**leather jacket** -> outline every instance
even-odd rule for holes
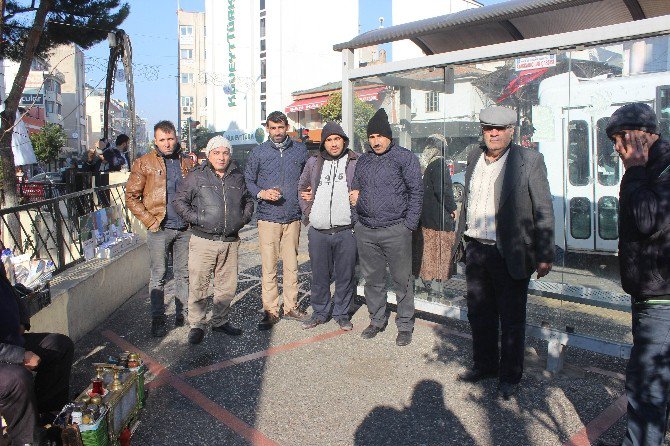
[[[166,165],[163,157],[156,149],[139,158],[134,162],[127,182],[125,195],[127,207],[148,229],[153,227],[152,232],[157,232],[166,214],[167,192]],[[182,177],[185,177],[194,164],[190,158],[182,157],[181,162]]]

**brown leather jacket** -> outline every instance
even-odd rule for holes
[[[164,159],[155,149],[136,160],[133,164],[129,178],[127,182],[125,196],[128,209],[149,229],[156,232],[166,215],[167,193],[166,167]],[[194,165],[192,159],[182,157],[181,162],[182,174],[184,178]]]

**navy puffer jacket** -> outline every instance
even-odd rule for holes
[[[247,161],[244,174],[247,188],[253,197],[257,197],[258,193],[262,190],[280,187],[283,198],[275,202],[258,200],[257,213],[257,219],[278,223],[289,223],[301,219],[301,211],[298,199],[298,182],[308,157],[308,151],[304,144],[289,139],[287,146],[282,150],[278,149],[270,140],[266,141],[253,149]]]
[[[359,191],[359,197],[355,207],[360,223],[371,228],[379,228],[388,227],[402,222],[409,230],[416,230],[419,222],[423,200],[423,186],[419,161],[416,155],[404,148],[392,143],[388,150],[380,156],[371,150],[359,157],[356,167],[352,188]]]

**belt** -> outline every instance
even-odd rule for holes
[[[235,241],[239,238],[235,235],[235,236],[220,234],[212,234],[208,233],[192,228],[192,235],[209,240],[216,241]]]
[[[349,225],[341,226],[339,226],[328,229],[319,229],[313,228],[317,231],[324,234],[331,235],[335,234],[342,231],[355,228],[353,224]]]

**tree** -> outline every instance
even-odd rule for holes
[[[48,163],[55,160],[58,156],[60,150],[66,142],[66,136],[61,126],[51,123],[44,126],[40,132],[30,135],[30,139],[33,146],[36,158],[41,162]]]
[[[2,167],[2,181],[5,197],[5,205],[9,207],[19,204],[14,171],[14,159],[11,147],[12,129],[15,123],[16,113],[34,57],[45,57],[51,49],[59,45],[74,43],[86,49],[106,38],[109,31],[115,30],[127,17],[130,10],[128,4],[121,5],[120,0],[0,0],[0,38],[3,42],[0,46],[0,59],[8,59],[20,62],[19,68],[10,92],[4,100],[5,108],[0,114],[0,159]],[[31,19],[33,24],[28,28],[27,25]]]
[[[354,98],[353,116],[354,126],[354,134],[352,148],[357,148],[361,151],[365,151],[365,144],[367,140],[367,124],[374,114],[376,110],[372,105],[363,101],[358,98]],[[330,95],[328,102],[318,110],[324,121],[333,121],[341,123],[342,119],[342,96],[341,92],[337,92]]]

